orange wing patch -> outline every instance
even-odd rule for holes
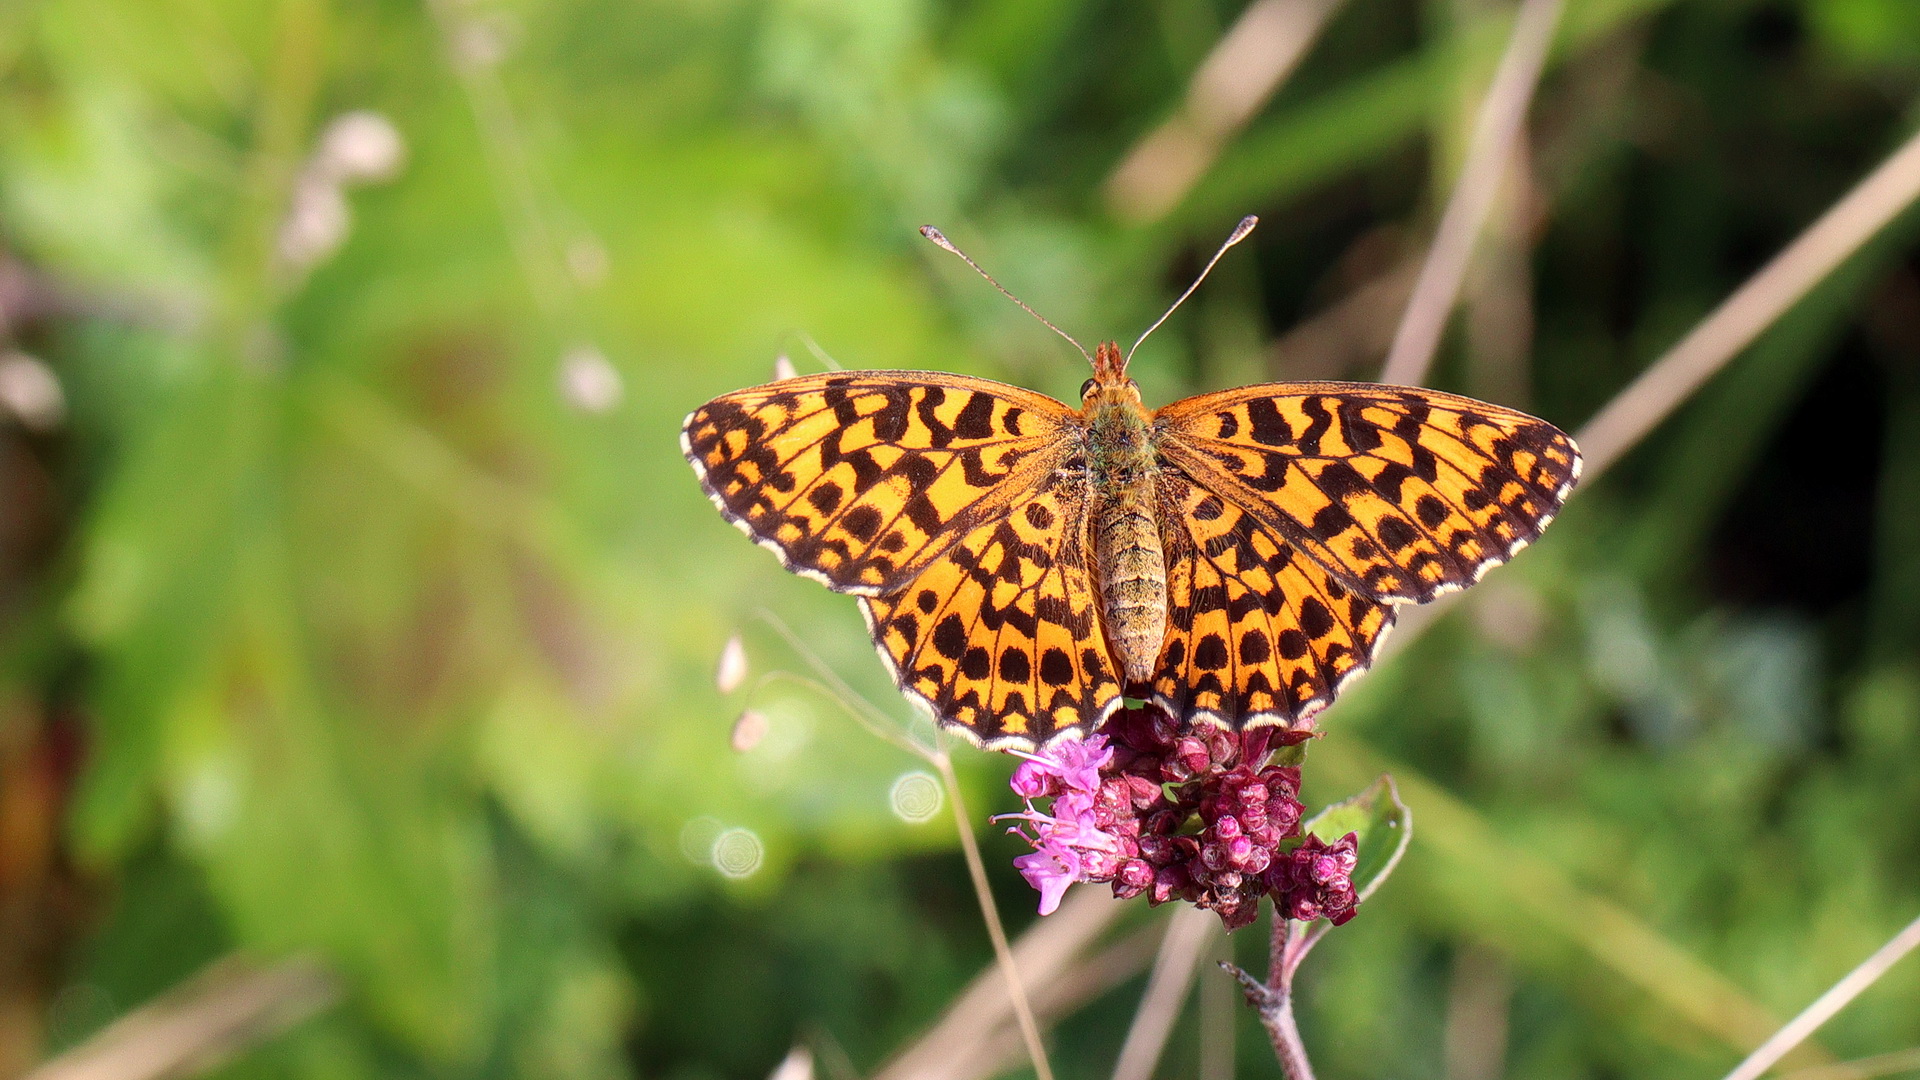
[[[992,519],[1049,473],[1063,450],[1062,424],[1078,415],[1050,397],[1017,387],[964,376],[917,372],[833,372],[796,378],[723,395],[689,414],[682,431],[682,449],[720,512],[755,541],[774,550],[787,568],[844,592],[874,596],[899,589],[977,526]]]
[[[1039,745],[1068,730],[1095,727],[1121,705],[1121,687],[1099,623],[1085,547],[1087,509],[1084,482],[1069,480],[1026,491],[1003,518],[977,528],[897,593],[861,600],[874,641],[901,690],[930,709],[936,719],[988,747]]]
[[[1255,518],[1219,496],[1170,473],[1162,476],[1163,538],[1168,564],[1169,632],[1151,688],[1152,699],[1180,722],[1203,721],[1234,729],[1265,725],[1299,728],[1330,703],[1345,683],[1367,669],[1393,620],[1392,608],[1352,590]]]
[[[1579,474],[1580,458],[1572,440],[1552,425],[1515,411],[1425,389],[1362,383],[1294,383],[1249,387],[1184,399],[1156,412],[1162,456],[1197,482],[1236,504],[1354,587],[1388,602],[1424,602],[1472,583],[1536,538],[1559,510]]]

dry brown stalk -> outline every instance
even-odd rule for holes
[[[332,1005],[340,993],[336,980],[314,961],[296,959],[264,967],[244,958],[230,957],[213,964],[191,980],[119,1019],[88,1041],[37,1068],[25,1080],[157,1080],[209,1070],[244,1049],[272,1037]]]
[[[1113,1074],[1113,1080],[1150,1080],[1192,985],[1198,963],[1220,925],[1216,914],[1194,907],[1182,906],[1175,911],[1158,953],[1146,989],[1122,1047]]]
[[[1467,387],[1472,396],[1525,409],[1531,396],[1530,366],[1534,332],[1532,253],[1538,192],[1533,175],[1532,151],[1524,132],[1516,139],[1465,287],[1463,327],[1468,362]]]
[[[1920,197],[1920,135],[1914,135],[1849,192],[1582,427],[1576,436],[1585,458],[1588,477],[1605,470],[1841,264]]]
[[[1383,382],[1417,385],[1423,382],[1460,290],[1466,267],[1517,145],[1565,0],[1523,0],[1505,51],[1478,114],[1468,153],[1403,317],[1381,377]]]
[[[965,1063],[971,1049],[1013,1020],[1011,1002],[997,966],[979,973],[933,1027],[882,1069],[875,1080],[961,1080],[955,1067]],[[1100,890],[1072,890],[1058,911],[1034,924],[1011,945],[1013,959],[1033,997],[1039,1000],[1079,956],[1128,908]]]
[[[1215,977],[1209,974],[1201,978],[1199,990],[1199,1029],[1198,1080],[1235,1080],[1237,1019],[1243,1006],[1235,981],[1229,977]],[[1232,962],[1235,955],[1231,940],[1220,934],[1208,950],[1202,970]]]
[[[1725,1080],[1758,1080],[1789,1053],[1911,952],[1920,947],[1920,918],[1916,918],[1874,953],[1780,1029],[1729,1074]]]
[[[1120,219],[1139,224],[1158,220],[1175,207],[1213,163],[1226,143],[1253,117],[1291,73],[1343,0],[1254,0],[1211,51],[1192,78],[1180,110],[1133,146],[1106,183],[1105,194],[1109,209]]]
[[[1052,983],[1036,992],[1036,1003],[1040,1014],[1051,1022],[1079,1010],[1144,972],[1155,957],[1162,930],[1158,924],[1138,929],[1087,959],[1062,972]],[[1003,1026],[947,1071],[943,1080],[990,1080],[1020,1067],[1021,1053],[1016,1034],[1010,1026]]]
[[[1418,277],[1421,258],[1416,254],[1359,286],[1311,318],[1296,325],[1274,343],[1270,350],[1272,368],[1280,377],[1292,380],[1349,378],[1390,347],[1394,313],[1403,309]]]
[[[943,751],[929,757],[941,775],[985,926],[994,949],[1008,1003],[1014,1016],[1038,1080],[1054,1080],[1052,1071],[1018,960],[1011,948],[990,888],[970,816],[966,809],[962,791],[948,755]]]
[[[1051,972],[1045,982],[1035,982],[1032,987],[1036,1013],[1050,1023],[1077,1011],[1145,971],[1154,959],[1163,936],[1164,921],[1155,919],[1087,958]],[[904,1056],[876,1079],[910,1077],[914,1080],[989,1080],[1019,1067],[1024,1056],[1019,1034],[1003,1010],[998,1022],[966,1033],[968,1041],[953,1040],[954,1055],[930,1064],[931,1071],[908,1073],[898,1067]]]

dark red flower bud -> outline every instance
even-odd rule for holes
[[[1152,903],[1157,904],[1184,897],[1191,882],[1184,866],[1178,865],[1159,867],[1155,872],[1150,894]]]
[[[1137,809],[1145,809],[1151,806],[1162,797],[1162,790],[1159,784],[1148,779],[1145,775],[1130,774],[1125,777],[1132,805]],[[1157,773],[1157,762],[1155,769]]]

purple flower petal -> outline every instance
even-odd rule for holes
[[[1013,863],[1028,883],[1041,893],[1038,912],[1042,916],[1050,914],[1057,909],[1068,887],[1080,878],[1080,861],[1078,855],[1070,849],[1060,845],[1049,844],[1034,852],[1014,858]]]

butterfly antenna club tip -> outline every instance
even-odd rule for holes
[[[1230,234],[1210,259],[1192,283],[1156,321],[1143,332],[1126,354],[1129,359],[1135,350],[1177,310],[1198,288],[1227,251],[1245,239],[1259,223],[1256,215],[1247,215],[1240,220]]]
[[[1041,315],[1009,291],[948,239],[940,230],[930,225],[923,225],[919,231],[923,236],[945,250],[957,256],[995,288],[1023,310],[1071,344],[1091,363],[1093,357],[1077,340]]]

